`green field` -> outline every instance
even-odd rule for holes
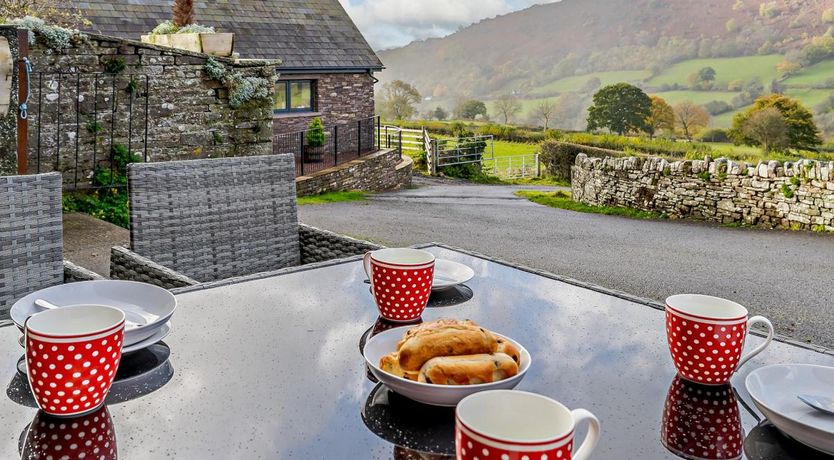
[[[682,90],[680,91],[670,91],[655,93],[654,94],[661,97],[669,103],[673,105],[683,101],[689,100],[697,104],[704,104],[713,101],[720,101],[729,102],[739,93],[726,91],[696,91]]]
[[[813,89],[791,88],[785,89],[785,94],[793,98],[797,99],[810,109],[824,101],[834,90],[822,89]]]
[[[751,56],[731,58],[715,58],[687,60],[673,65],[648,81],[650,86],[659,86],[663,84],[686,84],[689,75],[705,67],[711,67],[716,70],[716,83],[725,84],[734,80],[749,80],[755,77],[759,77],[763,84],[767,84],[773,79],[777,77],[776,65],[784,58],[780,55],[775,55]]]
[[[602,86],[622,82],[639,82],[650,76],[650,71],[613,71],[609,72],[599,72],[559,79],[537,88],[530,93],[534,96],[539,95],[546,95],[564,92],[579,92],[589,79],[595,77],[600,79]]]
[[[720,128],[728,128],[731,126],[733,117],[738,113],[745,111],[750,107],[748,106],[739,109],[712,117],[710,122],[711,127]]]
[[[803,86],[818,85],[824,83],[826,80],[834,78],[834,60],[826,60],[805,69],[790,77],[784,81],[785,85],[795,86],[799,85]]]

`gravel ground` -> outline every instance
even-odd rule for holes
[[[676,293],[694,292],[730,298],[747,306],[751,313],[764,315],[773,322],[778,332],[798,340],[832,348],[834,344],[834,236],[797,232],[737,229],[684,221],[650,221],[572,212],[538,205],[514,196],[514,190],[544,187],[482,186],[450,181],[418,179],[419,188],[371,196],[367,201],[305,206],[299,208],[299,219],[304,223],[390,246],[401,246],[434,241],[461,247],[577,279],[659,300]]]

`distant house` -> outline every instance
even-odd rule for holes
[[[313,117],[320,116],[326,125],[374,116],[374,72],[384,68],[380,60],[337,0],[236,0],[232,2],[207,1],[195,3],[197,23],[215,27],[219,32],[235,32],[235,50],[241,58],[281,60],[274,104],[274,130],[277,134],[305,129]],[[158,23],[171,18],[171,0],[79,0],[73,2],[92,23],[86,30],[100,34],[139,40],[141,34],[148,34]]]

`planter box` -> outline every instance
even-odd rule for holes
[[[303,157],[305,163],[317,163],[322,161],[325,152],[327,148],[326,146],[317,146],[313,147],[311,146],[305,145],[304,154],[304,159]]]
[[[143,43],[147,43],[159,46],[172,47],[170,40],[170,35],[142,35],[141,40]]]
[[[170,34],[169,36],[171,47],[180,49],[199,53],[202,52],[202,47],[200,37],[201,34],[195,33],[189,33],[187,34]]]
[[[202,44],[202,52],[207,54],[224,57],[228,57],[231,56],[234,50],[234,33],[201,33],[200,36]]]

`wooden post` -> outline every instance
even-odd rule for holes
[[[25,102],[29,96],[29,76],[27,71],[29,30],[19,29],[17,33],[18,57],[18,84],[17,130],[17,174],[22,175],[27,174],[28,166],[28,150],[27,146],[28,136],[28,119],[22,117],[19,105]]]

